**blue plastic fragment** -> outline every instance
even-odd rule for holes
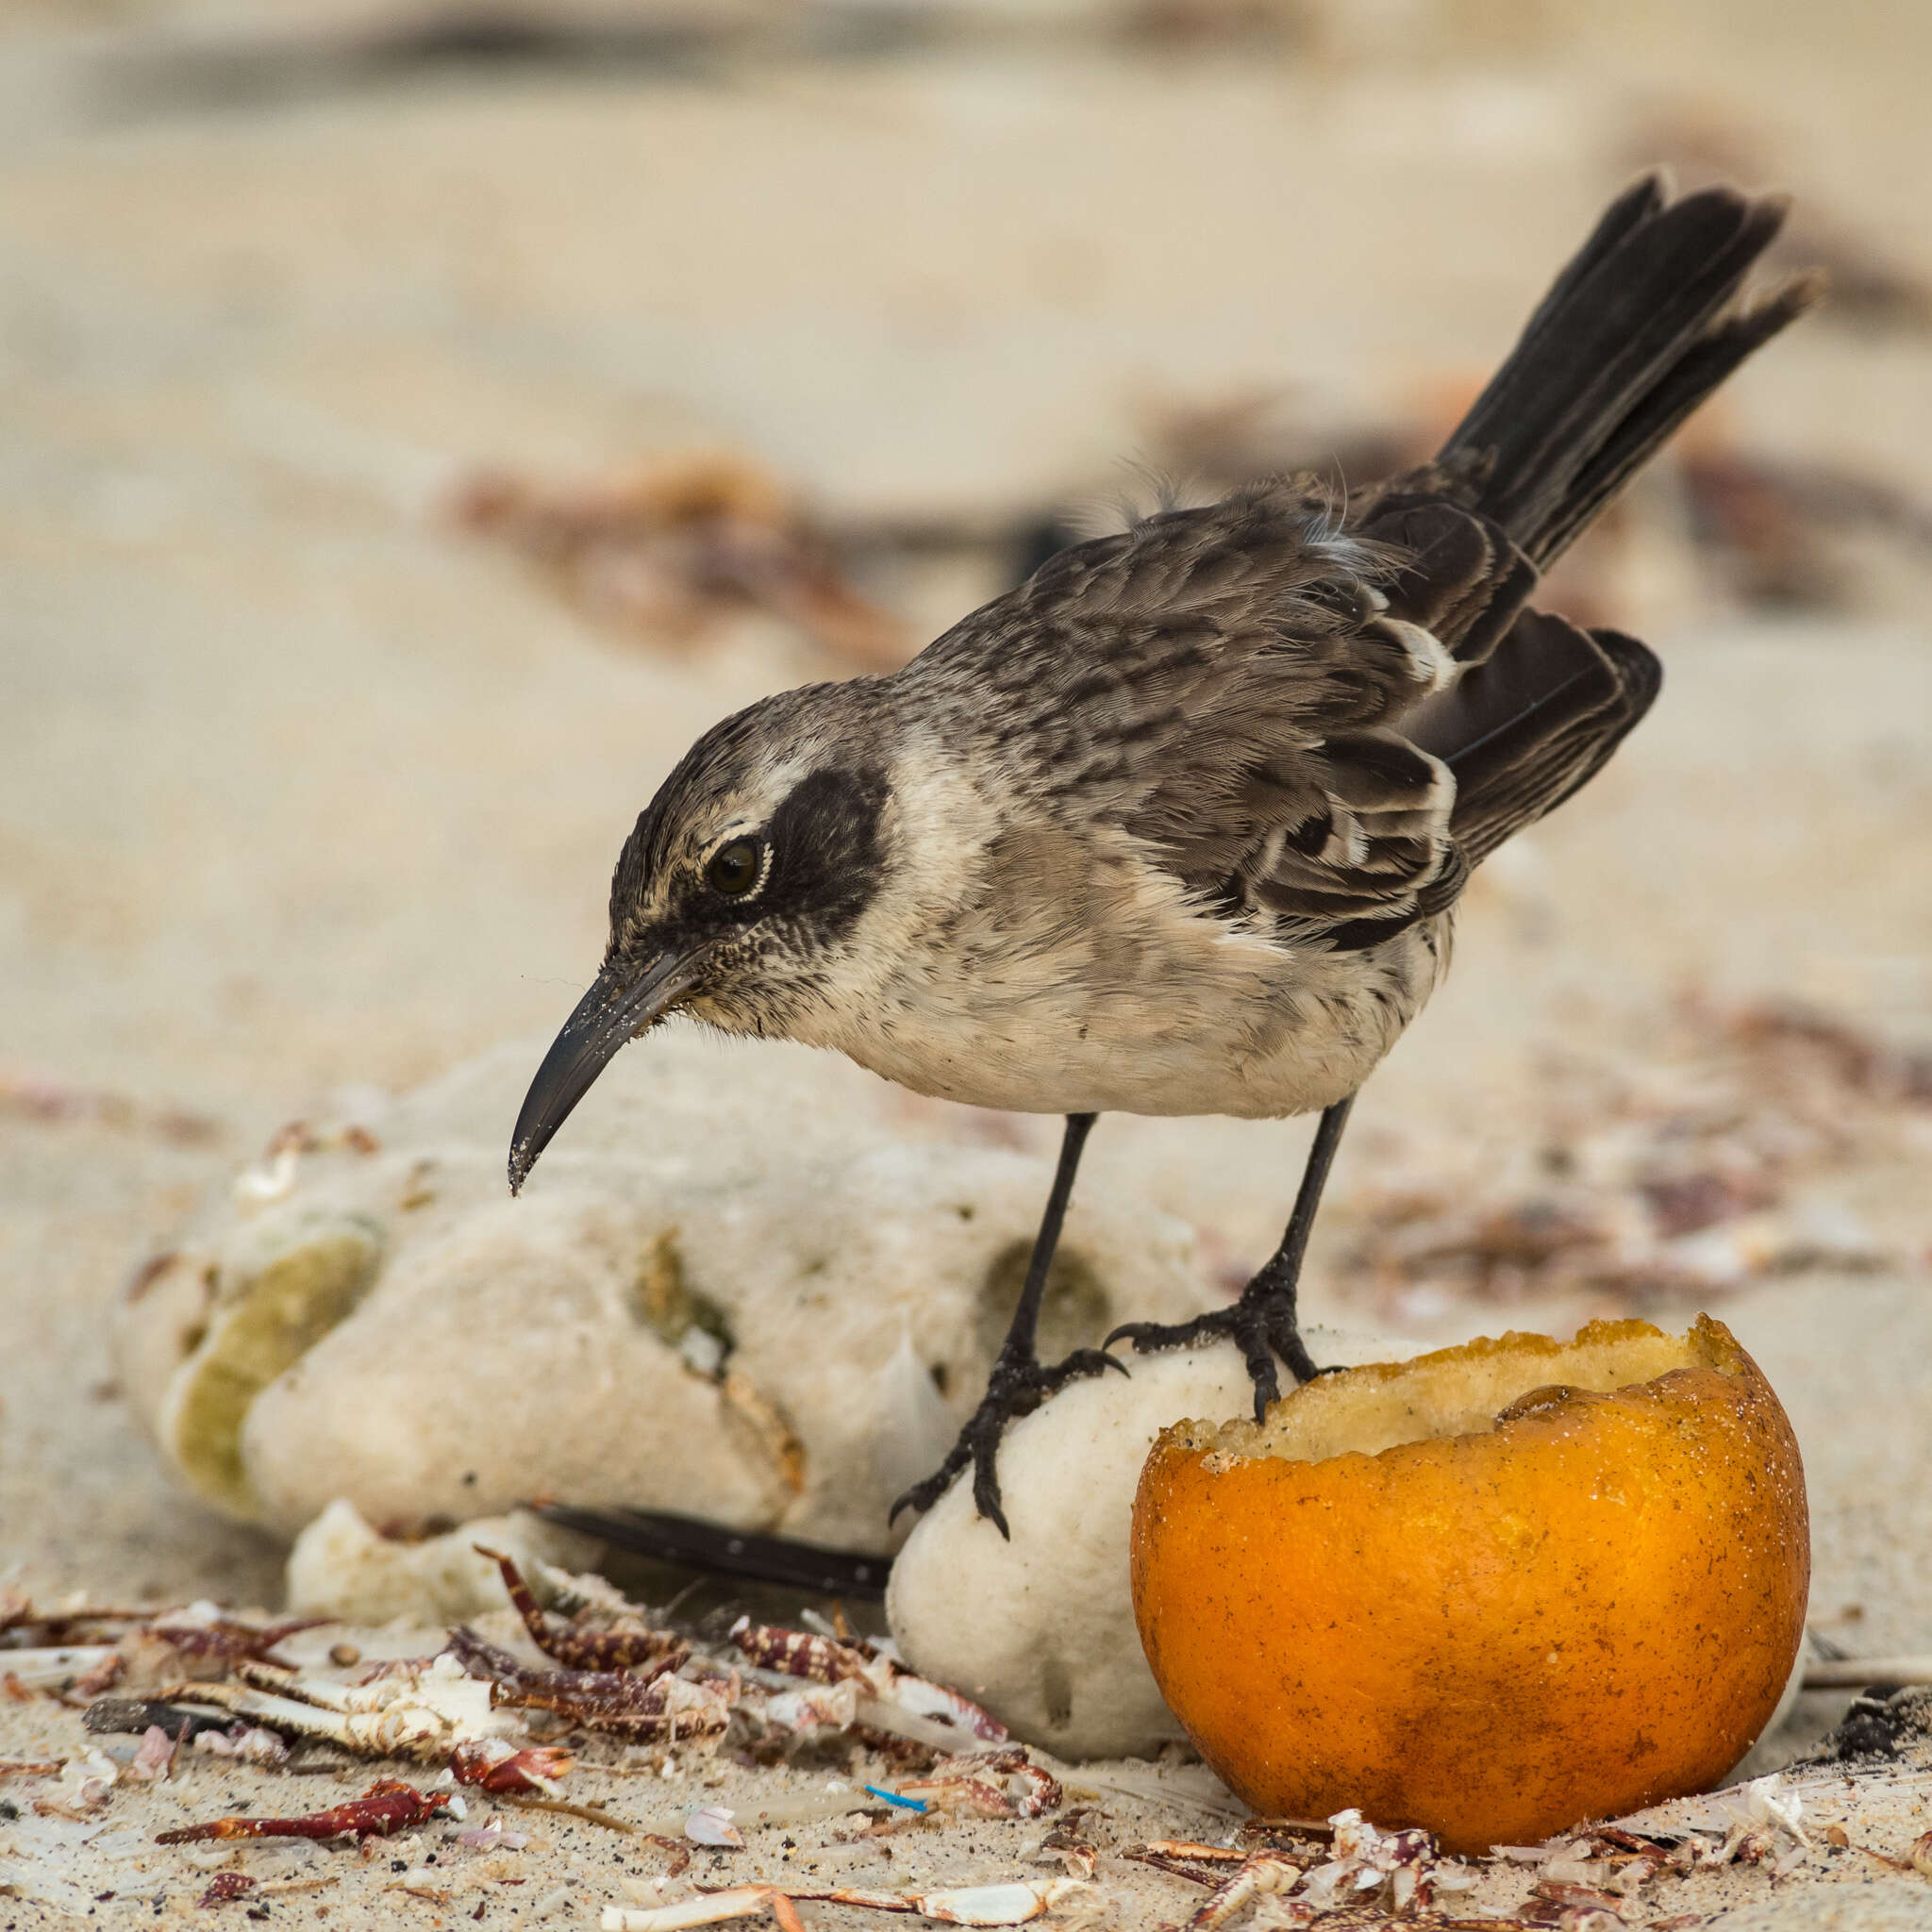
[[[923,1813],[930,1808],[927,1801],[911,1798],[876,1786],[865,1785],[863,1790],[890,1806]]]

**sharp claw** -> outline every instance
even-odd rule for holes
[[[1100,1359],[1107,1367],[1117,1371],[1131,1380],[1131,1373],[1125,1364],[1110,1354],[1104,1347],[1098,1352]]]
[[[1010,1530],[1001,1506],[1001,1497],[994,1461],[998,1448],[996,1442],[991,1451],[982,1457],[976,1451],[974,1457],[974,1503],[979,1515],[992,1523],[1007,1541],[1011,1541]]]

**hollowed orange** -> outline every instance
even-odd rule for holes
[[[1132,1585],[1141,1641],[1162,1693],[1209,1764],[1257,1812],[1313,1819],[1357,1805],[1376,1824],[1426,1825],[1455,1850],[1538,1840],[1567,1826],[1712,1786],[1750,1746],[1776,1707],[1802,1637],[1810,1559],[1803,1469],[1789,1420],[1757,1365],[1721,1324],[1702,1316],[1681,1340],[1639,1321],[1591,1324],[1569,1344],[1522,1333],[1322,1377],[1274,1404],[1265,1424],[1181,1422],[1158,1438],[1142,1473],[1133,1524]]]

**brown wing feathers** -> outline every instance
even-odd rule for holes
[[[1740,308],[1740,283],[1781,223],[1783,204],[1716,189],[1670,203],[1654,177],[1618,198],[1533,315],[1518,344],[1434,461],[1357,499],[1344,521],[1311,479],[1277,479],[1062,553],[924,653],[916,675],[961,686],[964,715],[1000,718],[987,752],[1044,774],[1041,800],[1088,821],[1111,818],[1156,849],[1191,891],[1293,941],[1347,950],[1374,945],[1452,903],[1474,863],[1590,778],[1656,696],[1661,671],[1642,643],[1526,608],[1541,572],[1736,364],[1816,299],[1810,278]],[[1419,628],[1463,667],[1454,681],[1424,697],[1443,667]]]
[[[1669,203],[1658,177],[1649,176],[1619,197],[1545,297],[1512,353],[1427,469],[1395,482],[1363,522],[1366,535],[1423,541],[1396,591],[1397,610],[1442,609],[1451,628],[1437,633],[1471,669],[1399,721],[1406,737],[1448,763],[1458,782],[1451,832],[1471,865],[1567,797],[1597,771],[1657,693],[1662,667],[1640,641],[1610,631],[1592,632],[1522,607],[1539,571],[1559,556],[1691,411],[1749,355],[1818,299],[1820,280],[1805,276],[1750,306],[1734,308],[1744,275],[1781,226],[1785,204],[1716,188]],[[1456,531],[1458,511],[1484,534]],[[1498,554],[1484,564],[1484,541]]]

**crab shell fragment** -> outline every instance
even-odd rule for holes
[[[1355,1804],[1382,1825],[1423,1824],[1455,1851],[1538,1841],[1586,1818],[1616,1815],[1713,1786],[1738,1760],[1774,1714],[1802,1638],[1810,1561],[1804,1476],[1790,1424],[1756,1364],[1722,1324],[1702,1316],[1681,1340],[1637,1321],[1591,1324],[1569,1344],[1520,1334],[1321,1378],[1274,1405],[1265,1423],[1180,1423],[1162,1433],[1144,1467],[1134,1512],[1130,1571],[1139,1627],[1157,1682],[1207,1760],[1244,1801],[1271,1816],[1314,1817]]]

